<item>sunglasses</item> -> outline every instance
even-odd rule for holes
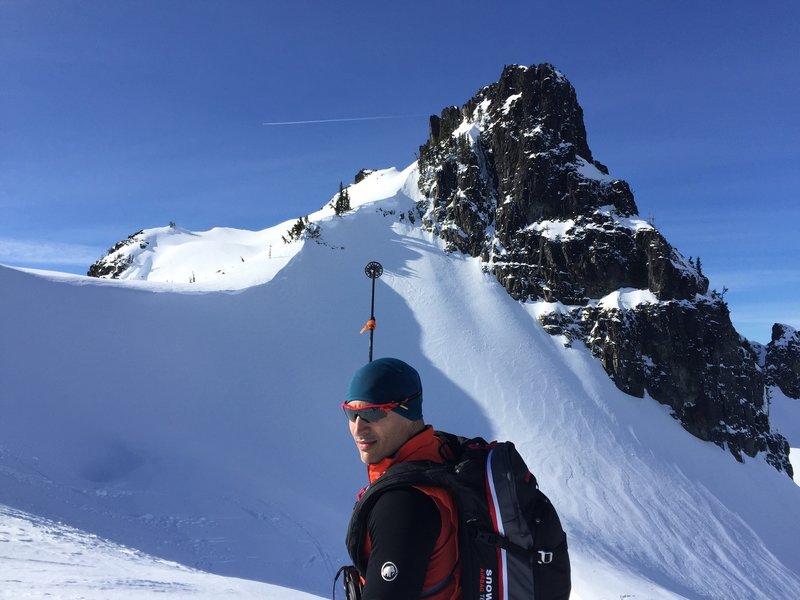
[[[351,422],[355,422],[357,418],[361,418],[365,423],[373,423],[382,419],[390,412],[396,408],[400,408],[404,410],[408,410],[405,404],[419,395],[419,392],[398,402],[393,402],[382,404],[364,404],[358,407],[349,407],[347,400],[340,405],[345,414]]]

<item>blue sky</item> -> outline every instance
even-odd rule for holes
[[[796,1],[738,1],[480,2],[461,0],[392,3],[352,1],[0,0],[0,263],[82,273],[113,244],[137,230],[176,222],[187,229],[205,230],[219,225],[258,230],[318,209],[361,168],[407,167],[427,135],[427,116],[468,100],[479,88],[496,80],[505,64],[552,63],[571,80],[583,109],[593,156],[631,184],[642,216],[649,218],[685,256],[699,257],[713,288],[726,293],[736,328],[749,339],[768,342],[773,321],[800,327],[800,242],[795,231],[800,221],[798,147],[800,132],[800,6]],[[265,122],[394,117],[274,127]]]

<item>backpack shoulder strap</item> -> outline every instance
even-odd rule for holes
[[[410,461],[395,464],[367,488],[356,503],[349,524],[346,539],[347,549],[353,563],[363,576],[366,570],[364,558],[363,546],[367,531],[368,515],[381,495],[391,490],[420,486],[445,487],[445,482],[453,467],[448,464],[437,463],[429,461]]]

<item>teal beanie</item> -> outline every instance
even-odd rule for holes
[[[422,387],[420,377],[417,371],[405,362],[395,358],[381,358],[368,363],[355,372],[350,384],[347,395],[347,402],[358,400],[374,404],[383,404],[406,401],[403,405],[393,410],[409,420],[417,420],[422,418]]]

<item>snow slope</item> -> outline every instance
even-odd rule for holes
[[[0,506],[0,588],[0,599],[34,598],[131,599],[154,596],[171,599],[201,599],[313,600],[318,597],[262,583],[207,574],[177,564],[147,556],[134,550],[118,546],[68,527]]]
[[[286,247],[291,256],[279,270],[260,260],[244,260],[240,277],[264,283],[231,293],[207,292],[187,282],[105,281],[0,268],[2,335],[0,342],[0,504],[59,521],[147,553],[216,574],[257,580],[328,597],[335,568],[347,561],[342,540],[352,502],[365,477],[338,406],[352,372],[367,360],[367,338],[357,333],[369,315],[369,282],[362,269],[372,259],[385,266],[376,288],[375,356],[398,356],[417,366],[424,380],[426,420],[447,431],[514,440],[559,511],[569,535],[574,574],[574,598],[800,598],[800,556],[796,551],[800,522],[800,487],[759,458],[738,464],[724,450],[691,437],[658,403],[621,394],[585,348],[565,348],[561,339],[547,335],[535,321],[536,306],[515,302],[475,259],[444,252],[439,241],[409,222],[417,197],[414,167],[377,172],[349,190],[354,211],[338,218],[328,208],[308,217],[320,227],[320,237]],[[0,557],[0,573],[25,551],[13,539]],[[181,268],[194,268],[219,253],[182,254]],[[615,302],[642,301],[623,289]]]

